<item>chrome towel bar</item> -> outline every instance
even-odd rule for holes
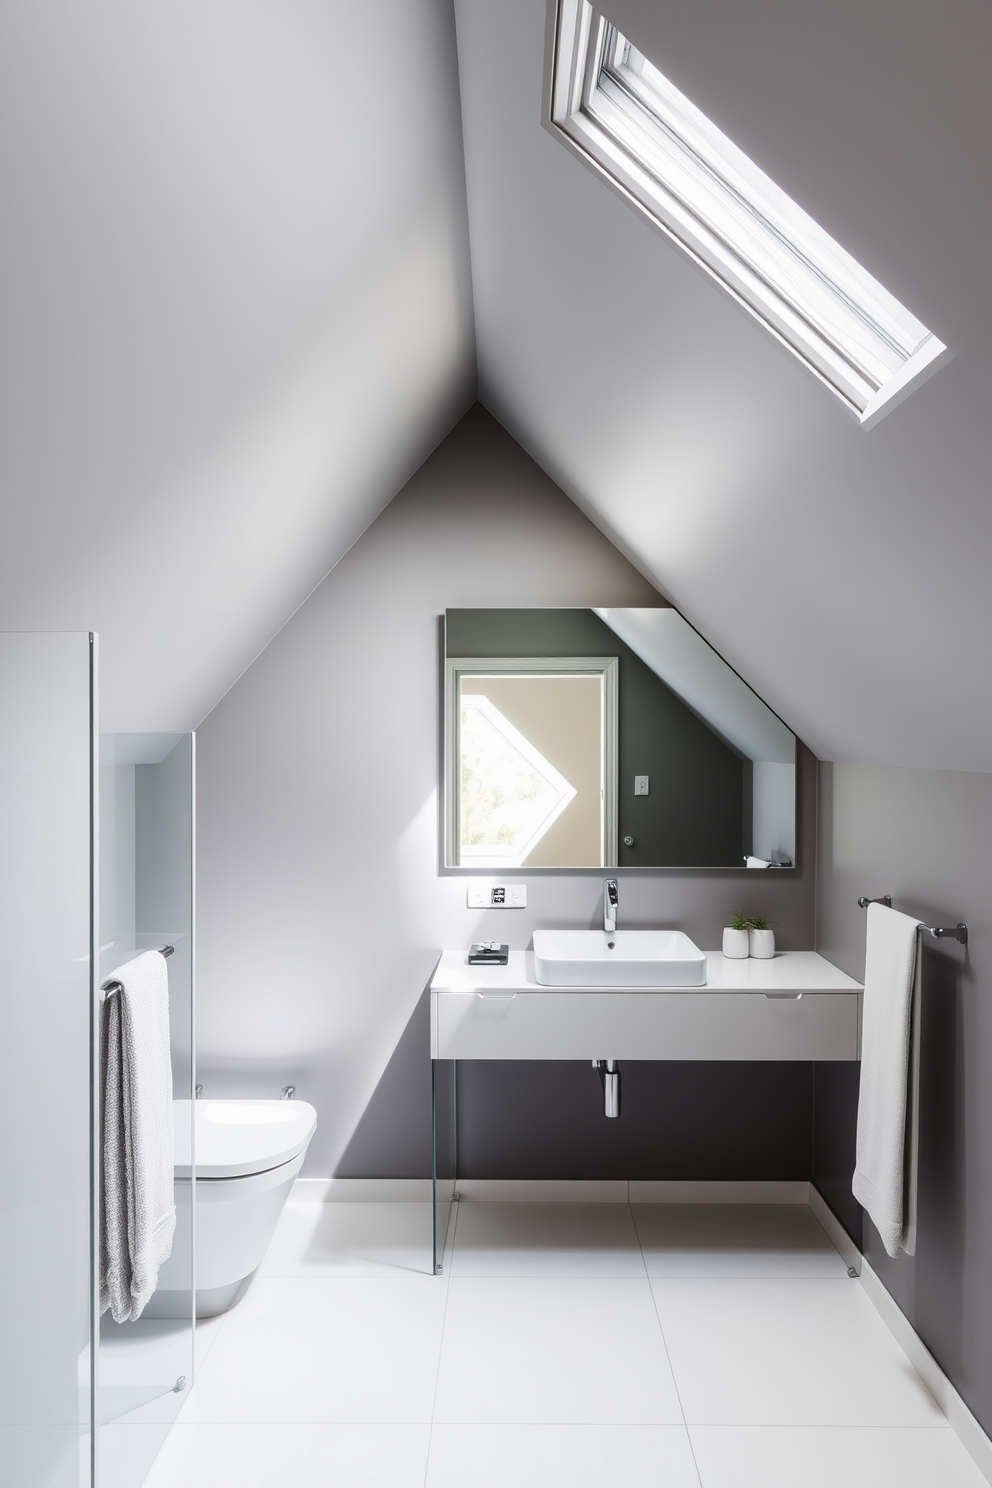
[[[955,926],[931,926],[920,923],[919,930],[936,940],[945,939],[954,939],[965,945],[968,943],[968,926],[961,921]],[[891,896],[886,895],[873,898],[863,896],[859,897],[858,902],[859,907],[866,909],[870,903],[880,903],[891,908]]]
[[[101,985],[101,1001],[105,1001],[106,998],[118,992],[122,989],[122,983],[118,980],[109,980]],[[174,946],[170,945],[166,945],[158,949],[163,958],[167,958],[174,953]]]

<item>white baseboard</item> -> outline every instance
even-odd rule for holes
[[[992,1442],[980,1424],[871,1267],[867,1260],[863,1260],[860,1278],[861,1285],[881,1317],[945,1415],[949,1423],[987,1482],[992,1483]]]
[[[458,1178],[457,1190],[461,1198],[469,1202],[512,1203],[628,1203],[628,1186],[627,1180],[487,1180]]]
[[[823,1229],[850,1269],[860,1276],[863,1259],[861,1253],[813,1183],[809,1183],[809,1206]]]
[[[329,1178],[296,1178],[290,1197],[292,1202],[430,1202],[432,1196],[431,1179],[351,1179]]]
[[[810,1186],[806,1181],[555,1180],[493,1180],[458,1178],[456,1187],[461,1198],[469,1202],[540,1203],[807,1203]],[[431,1179],[371,1179],[297,1178],[291,1195],[293,1202],[425,1202],[431,1199]]]
[[[787,1203],[806,1204],[808,1197],[809,1185],[807,1181],[729,1181],[632,1180],[629,1185],[629,1199],[630,1203],[779,1204]]]

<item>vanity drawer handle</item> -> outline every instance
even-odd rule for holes
[[[763,995],[770,1000],[799,1000],[803,997],[803,992],[770,992],[766,991]]]
[[[477,996],[483,1000],[506,1001],[513,1000],[517,994],[516,990],[506,991],[484,990],[477,990]]]

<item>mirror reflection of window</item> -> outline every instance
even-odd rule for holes
[[[507,659],[487,670],[484,663],[452,662],[457,719],[453,784],[458,797],[451,860],[458,866],[515,868],[560,866],[599,867],[615,862],[615,792],[607,783],[614,773],[610,743],[615,735],[615,694],[612,658],[594,659],[585,669],[570,661],[556,666],[554,658],[528,658],[518,671]]]
[[[461,677],[461,862],[516,867],[562,862],[600,866],[603,860],[602,680],[599,676],[529,676]]]
[[[460,815],[462,863],[521,865],[576,796],[578,792],[484,694],[466,694],[463,689],[461,705],[461,796]]]

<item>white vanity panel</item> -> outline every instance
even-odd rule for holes
[[[859,1058],[859,984],[813,952],[780,953],[771,960],[728,961],[719,952],[707,954],[707,986],[690,989],[565,989],[541,987],[534,979],[531,952],[511,952],[507,967],[468,967],[464,952],[445,952],[432,981],[431,1016],[432,1057],[444,1059],[492,1059],[855,1060]]]

